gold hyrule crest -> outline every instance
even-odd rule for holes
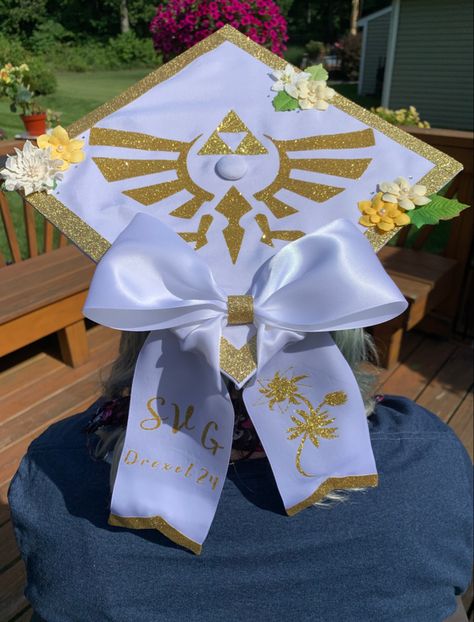
[[[290,219],[300,210],[276,197],[282,189],[315,203],[324,203],[345,190],[345,184],[330,185],[293,178],[292,171],[306,171],[328,174],[341,179],[355,179],[362,176],[371,162],[371,158],[338,158],[316,157],[313,152],[327,149],[351,151],[375,146],[373,129],[312,136],[287,140],[277,140],[270,136],[263,137],[275,146],[278,157],[279,167],[275,177],[266,187],[247,197],[232,184],[222,197],[217,197],[192,179],[188,170],[188,155],[201,136],[186,141],[166,139],[143,133],[95,127],[90,132],[89,144],[98,147],[103,146],[155,152],[151,158],[119,158],[94,156],[93,160],[106,180],[111,183],[163,172],[174,172],[176,179],[122,190],[123,194],[146,206],[157,204],[185,190],[192,197],[168,212],[173,218],[190,219],[199,214],[199,220],[193,231],[178,231],[179,235],[198,250],[209,243],[208,233],[214,225],[214,212],[224,215],[228,224],[221,230],[232,263],[236,264],[247,232],[239,222],[246,213],[253,212],[253,225],[261,232],[260,243],[273,247],[273,240],[293,241],[304,235],[306,231],[284,227],[272,228],[268,218]],[[251,132],[235,112],[230,110],[197,154],[201,156],[222,155],[268,155],[268,151]],[[169,153],[166,159],[157,158],[156,153]],[[299,152],[303,157],[290,157],[291,152]],[[160,204],[161,212],[166,204]]]

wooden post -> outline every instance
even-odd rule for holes
[[[84,319],[80,320],[58,331],[58,336],[62,360],[67,364],[73,367],[77,367],[85,363],[89,358],[89,351]]]

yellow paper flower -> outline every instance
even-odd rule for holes
[[[410,219],[403,209],[399,207],[396,203],[386,202],[382,200],[382,192],[378,192],[372,200],[362,201],[358,203],[359,209],[363,214],[359,220],[359,223],[366,227],[376,227],[380,233],[385,233],[391,231],[397,226],[403,226],[410,223]]]
[[[51,134],[45,134],[38,137],[37,142],[39,148],[44,149],[50,147],[52,159],[61,160],[62,164],[59,170],[64,170],[68,169],[70,164],[77,163],[84,161],[85,155],[81,148],[84,146],[84,141],[76,139],[70,139],[65,129],[61,126],[57,126],[53,130]]]

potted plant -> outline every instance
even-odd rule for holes
[[[46,113],[35,99],[35,94],[30,87],[28,81],[29,68],[27,64],[22,64],[14,67],[11,63],[7,63],[0,71],[0,95],[6,97],[10,100],[10,110],[13,112],[21,111],[20,115],[27,133],[31,137],[36,137],[46,132]]]

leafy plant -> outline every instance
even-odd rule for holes
[[[29,84],[29,69],[28,65],[24,63],[17,67],[7,62],[0,71],[0,95],[7,97],[10,101],[10,111],[17,112],[20,108],[22,115],[35,114],[43,111],[35,99],[35,95]]]
[[[305,46],[307,52],[310,58],[315,60],[319,60],[325,53],[325,45],[323,42],[319,41],[310,40]]]

